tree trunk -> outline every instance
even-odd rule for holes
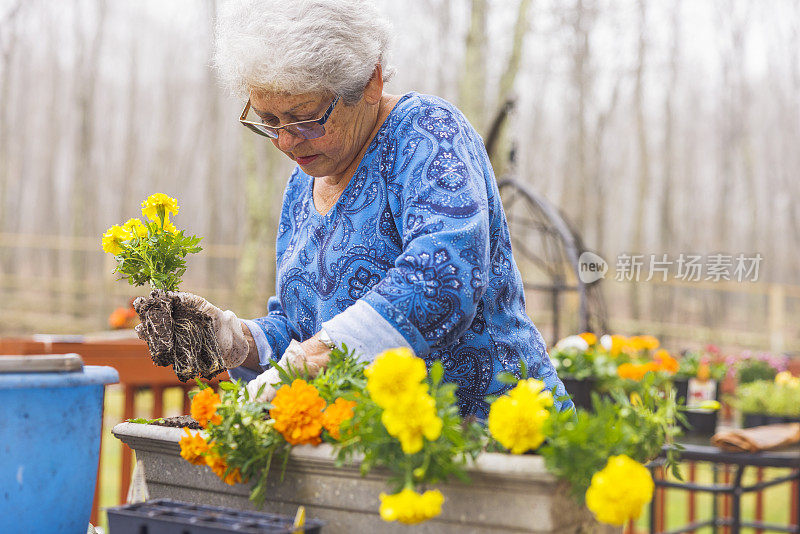
[[[505,175],[509,169],[511,142],[508,125],[510,119],[509,115],[512,110],[515,99],[513,95],[515,82],[517,77],[524,47],[525,37],[530,27],[528,14],[531,6],[531,0],[519,0],[511,50],[505,69],[501,77],[496,105],[496,134],[492,145],[493,150],[488,153],[496,176],[499,177]],[[487,139],[491,138],[487,134]]]
[[[483,131],[485,119],[486,64],[488,0],[471,0],[470,23],[466,41],[465,58],[465,63],[460,82],[459,101],[459,107],[475,128],[479,131]]]
[[[639,0],[639,27],[638,56],[635,79],[634,106],[636,124],[638,155],[638,169],[636,177],[636,187],[633,247],[634,254],[644,254],[644,244],[645,208],[649,191],[650,171],[649,172],[650,161],[644,98],[644,78],[647,47],[645,36],[647,25],[646,0]],[[631,311],[633,319],[639,319],[641,315],[639,283],[634,280],[631,284]]]

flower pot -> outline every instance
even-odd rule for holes
[[[760,413],[744,413],[743,415],[742,428],[749,428],[773,424],[779,424],[800,422],[800,417],[777,416]]]
[[[621,529],[598,524],[586,508],[578,505],[568,494],[568,487],[548,472],[541,456],[483,453],[468,471],[471,483],[452,482],[435,486],[446,496],[441,515],[413,528],[413,532],[437,534],[515,532],[587,532],[620,533]],[[324,443],[318,447],[298,446],[293,449],[282,481],[280,464],[276,461],[268,479],[264,512],[293,515],[300,504],[306,506],[308,516],[325,521],[325,534],[361,532],[406,533],[411,531],[407,526],[383,521],[379,518],[380,492],[390,493],[386,472],[376,469],[361,477],[358,462],[340,467],[336,465],[332,447]],[[179,441],[183,433],[181,429],[121,422],[113,428],[114,435],[135,450],[139,468],[143,469],[148,493],[153,498],[168,498],[200,504],[220,505],[241,510],[251,510],[255,506],[247,499],[251,488],[245,484],[230,486],[223,483],[208,468],[191,465],[179,456]]]
[[[715,434],[718,418],[718,411],[714,410],[689,410],[684,413],[687,420],[688,428],[683,425],[686,435],[709,436]]]
[[[592,408],[591,397],[591,393],[595,390],[597,383],[596,379],[592,377],[583,379],[579,379],[568,377],[561,378],[568,395],[570,395],[576,407],[588,410]]]
[[[118,381],[118,372],[111,367],[83,366],[79,356],[74,355],[0,357],[0,477],[0,516],[3,524],[17,532],[50,534],[85,532],[89,522],[98,469],[104,390],[104,385]]]
[[[313,519],[307,520],[303,528],[293,528],[293,517],[289,516],[254,512],[237,511],[217,506],[206,506],[163,499],[158,499],[150,501],[107,508],[109,529],[114,534],[130,534],[180,532],[184,534],[222,534],[231,533],[286,534],[303,533],[316,534],[321,531],[322,523]]]

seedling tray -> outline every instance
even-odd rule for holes
[[[222,507],[192,504],[168,499],[157,499],[144,502],[107,508],[110,534],[212,534],[236,533],[243,534],[265,534],[320,533],[323,524],[320,520],[309,519],[303,527],[293,528],[293,518],[282,515],[248,511],[240,511]]]

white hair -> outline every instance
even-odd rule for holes
[[[332,92],[351,105],[359,100],[377,65],[381,66],[384,81],[388,81],[394,70],[385,63],[392,32],[391,26],[369,0],[234,0],[222,5],[216,22],[214,63],[221,82],[234,94],[246,98],[251,90],[295,94],[314,92]]]

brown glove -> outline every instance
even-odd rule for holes
[[[774,449],[800,442],[800,423],[768,425],[750,428],[719,432],[711,438],[712,444],[726,451],[733,452],[756,452]]]

